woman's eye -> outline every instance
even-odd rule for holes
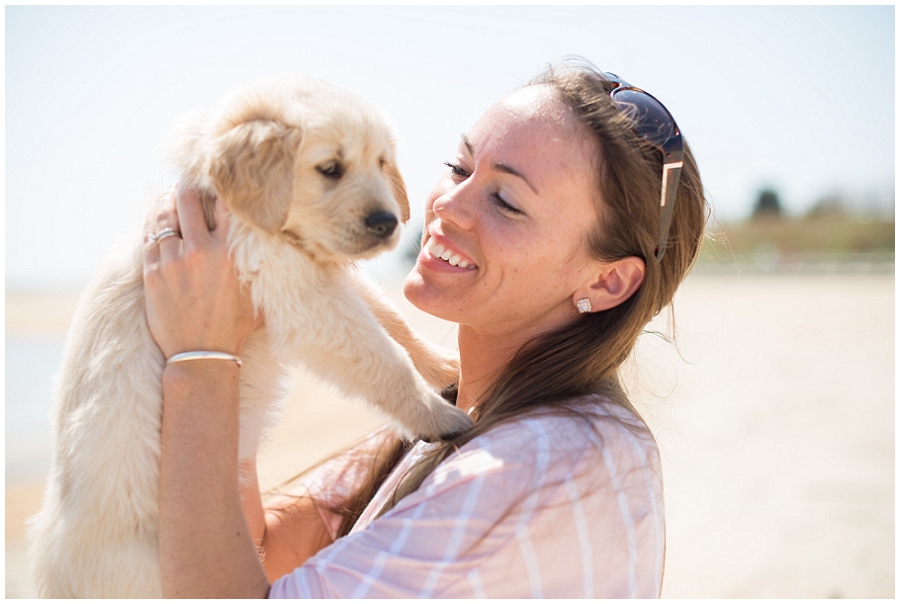
[[[503,211],[513,214],[524,215],[524,212],[506,202],[499,193],[493,193],[491,196],[497,206]]]
[[[504,213],[516,215],[524,215],[524,212],[509,203],[502,197],[500,193],[491,193],[490,197],[493,203]],[[448,161],[443,162],[448,168],[453,179],[459,181],[464,180],[472,174],[459,164]]]
[[[460,165],[449,161],[445,161],[444,163],[450,170],[450,172],[453,176],[464,179],[471,175],[471,174]]]

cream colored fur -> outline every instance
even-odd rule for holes
[[[251,289],[254,305],[265,314],[265,324],[246,341],[241,379],[241,459],[254,458],[262,435],[280,406],[284,366],[301,362],[352,396],[363,397],[384,411],[405,436],[434,439],[469,427],[468,417],[433,391],[457,380],[456,359],[419,339],[352,264],[396,245],[397,232],[387,238],[374,236],[364,221],[374,211],[390,212],[404,221],[408,216],[407,194],[396,166],[391,132],[373,110],[352,94],[319,81],[296,79],[254,85],[225,100],[217,110],[198,119],[179,142],[174,158],[183,175],[180,186],[199,188],[211,227],[214,195],[222,196],[234,216],[228,239],[239,275]],[[55,455],[42,511],[30,521],[31,548],[38,594],[44,597],[153,597],[161,595],[157,547],[157,510],[163,358],[148,329],[144,310],[141,247],[137,245],[102,268],[85,291],[70,332],[62,371],[58,378]]]

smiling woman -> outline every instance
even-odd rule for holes
[[[627,113],[610,96],[621,80],[575,61],[547,71],[534,82],[493,105],[462,138],[456,158],[428,198],[422,250],[403,290],[417,308],[459,324],[460,371],[457,383],[443,394],[475,420],[472,428],[438,442],[405,442],[386,428],[302,478],[306,495],[262,504],[252,465],[243,468],[248,477],[239,482],[233,442],[238,368],[212,360],[170,366],[164,375],[163,469],[160,552],[166,594],[183,596],[362,597],[656,597],[660,593],[665,542],[660,463],[655,441],[619,385],[618,370],[647,322],[668,303],[695,259],[707,211],[695,162],[686,144],[642,136],[649,121],[669,114],[656,100],[640,90]],[[150,321],[157,339],[178,340],[177,323],[204,324],[204,316],[224,317],[206,328],[208,341],[238,341],[251,320],[233,282],[208,268],[228,261],[212,251],[185,263],[173,258],[166,277],[230,295],[193,297],[178,319]],[[684,152],[680,180],[664,176],[665,154],[675,144]],[[147,283],[150,310],[172,303],[159,283]],[[181,215],[185,236],[203,226],[184,224],[192,212]]]
[[[628,298],[640,286],[644,270],[643,261],[634,255],[609,263],[590,257],[589,237],[596,225],[594,200],[599,196],[595,160],[600,148],[551,86],[529,86],[515,93],[488,110],[461,141],[457,157],[429,197],[426,207],[425,250],[403,288],[408,299],[422,310],[460,324],[460,345],[475,337],[471,347],[504,361],[529,338],[571,322],[576,300],[588,298],[595,310],[605,310]],[[442,258],[446,255],[467,259],[465,272],[453,271]],[[443,247],[442,254],[427,254],[430,245]],[[482,393],[462,386],[460,390],[477,398]],[[467,409],[472,401],[460,400],[457,404]],[[490,343],[502,343],[503,351],[494,350]],[[495,376],[478,376],[487,385]]]

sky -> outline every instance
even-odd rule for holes
[[[894,6],[713,7],[520,6],[194,7],[46,7],[6,6],[5,11],[5,275],[7,288],[81,286],[112,247],[140,238],[140,226],[151,198],[178,179],[165,161],[166,140],[179,115],[211,104],[235,87],[272,74],[301,73],[328,79],[363,96],[390,115],[401,142],[399,161],[419,225],[425,197],[454,155],[458,139],[493,102],[525,83],[549,62],[576,54],[650,92],[668,106],[697,157],[706,190],[718,220],[725,222],[746,218],[761,188],[774,187],[787,211],[799,216],[825,195],[844,195],[860,208],[893,213],[895,154]]]

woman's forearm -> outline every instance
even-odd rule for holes
[[[169,597],[266,597],[269,585],[259,558],[241,503],[238,464],[238,391],[239,369],[236,364],[225,361],[204,360],[177,364],[167,367],[163,379],[164,401],[160,474],[160,516],[159,545],[164,596]]]

